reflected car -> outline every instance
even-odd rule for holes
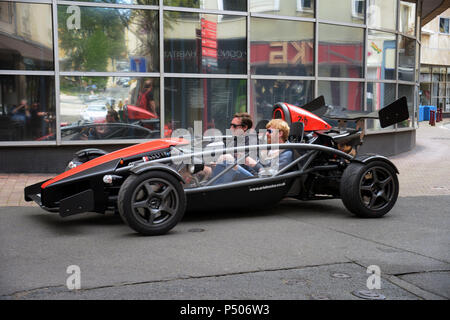
[[[62,127],[61,128],[61,138],[63,141],[86,140],[111,140],[134,139],[152,139],[161,137],[159,129],[154,130],[144,127],[139,123],[129,124],[131,123],[108,123],[104,122],[100,123],[96,123],[80,121],[79,123],[75,123]],[[37,141],[55,141],[55,134],[53,133],[37,139]]]
[[[91,104],[87,106],[87,108],[82,111],[80,115],[81,115],[82,120],[89,121],[93,121],[104,120],[106,117],[107,113],[107,109],[105,104]]]

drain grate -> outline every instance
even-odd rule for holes
[[[351,278],[351,276],[347,274],[343,273],[334,273],[330,275],[332,276],[331,277],[335,278],[346,279]]]
[[[352,292],[353,295],[360,298],[370,300],[385,300],[386,298],[385,296],[377,293],[373,291],[365,290],[358,290],[360,291],[356,291]]]
[[[189,229],[188,232],[204,232],[205,230],[206,229],[198,228],[191,228],[193,229]]]

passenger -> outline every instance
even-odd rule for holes
[[[254,159],[250,157],[246,157],[245,164],[249,167],[260,173],[261,173],[263,169],[269,169],[280,170],[291,162],[293,161],[293,154],[292,150],[288,149],[279,149],[275,150],[271,150],[266,153],[262,155],[260,160]],[[268,144],[275,143],[281,144],[286,143],[289,136],[290,128],[288,124],[284,121],[280,119],[272,119],[266,126],[266,136]]]

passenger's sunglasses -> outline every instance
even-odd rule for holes
[[[269,134],[273,134],[271,133],[275,130],[271,129],[267,129],[267,131]]]
[[[236,124],[230,123],[230,127],[233,127],[234,129],[240,127],[244,126],[240,124]]]

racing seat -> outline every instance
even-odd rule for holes
[[[295,122],[290,124],[290,131],[288,139],[289,142],[296,143],[301,143],[303,139],[304,129],[304,123],[302,122]]]

